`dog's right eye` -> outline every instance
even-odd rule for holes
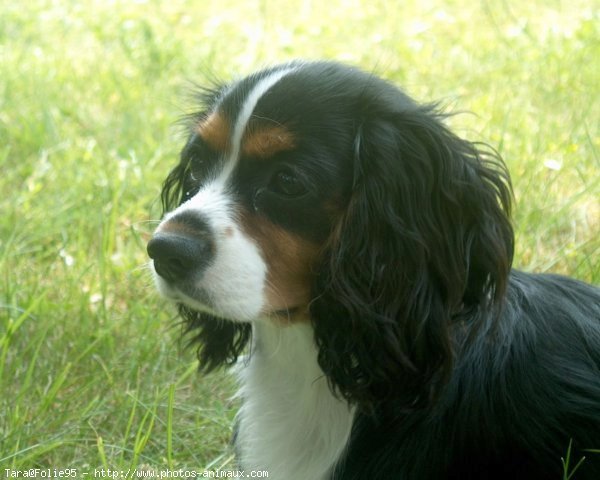
[[[194,136],[183,149],[181,153],[181,164],[185,166],[181,178],[181,204],[194,196],[198,191],[216,162],[217,156],[203,140],[198,136]]]
[[[194,196],[199,190],[206,175],[206,162],[201,158],[194,156],[189,157],[181,178],[181,204]]]
[[[198,135],[194,135],[188,142],[181,152],[181,161],[187,164],[189,168],[196,172],[206,169],[213,162],[216,157],[216,154],[204,140]]]
[[[199,183],[196,178],[193,172],[190,161],[186,167],[183,174],[182,178],[181,187],[181,199],[180,204],[188,200],[194,196],[198,192],[199,188]]]

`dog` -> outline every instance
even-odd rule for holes
[[[223,365],[236,365],[241,399],[234,442],[241,469],[266,471],[275,480],[426,479],[563,479],[562,458],[570,451],[572,465],[585,456],[574,479],[600,479],[600,455],[586,450],[600,448],[600,289],[564,276],[526,273],[512,269],[514,238],[509,218],[512,200],[509,174],[498,154],[488,146],[460,139],[445,126],[445,116],[436,105],[419,104],[390,83],[372,74],[339,63],[297,61],[265,69],[234,82],[200,91],[200,112],[188,118],[189,136],[178,163],[164,181],[162,198],[165,214],[146,248],[159,292],[176,304],[194,341],[199,342],[200,367],[207,372]]]

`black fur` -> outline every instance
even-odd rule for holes
[[[574,280],[552,275],[532,275],[514,271],[510,275],[500,317],[496,322],[484,307],[456,317],[450,333],[454,351],[454,366],[449,380],[440,390],[439,399],[427,408],[407,410],[393,401],[384,402],[372,414],[362,413],[355,422],[352,441],[336,479],[361,479],[364,472],[375,471],[374,479],[394,478],[509,479],[562,479],[561,457],[565,456],[571,439],[574,446],[571,468],[583,456],[587,457],[573,478],[593,480],[600,477],[600,454],[583,451],[598,447],[600,440],[600,333],[598,326],[600,298],[597,289]],[[471,334],[471,325],[478,325],[477,334]],[[402,472],[386,477],[383,472]]]
[[[434,398],[450,376],[453,366],[453,349],[449,329],[465,312],[483,308],[496,316],[504,294],[513,252],[513,233],[507,217],[511,199],[507,175],[499,159],[454,135],[443,126],[434,110],[422,107],[407,108],[403,101],[362,121],[356,140],[354,166],[356,178],[347,210],[338,227],[339,233],[329,247],[318,278],[311,310],[322,367],[332,383],[347,399],[376,408],[377,404],[393,399],[409,408],[425,405]],[[350,324],[347,328],[339,329],[340,317]]]
[[[443,116],[432,106],[420,106],[390,84],[360,71],[332,63],[307,64],[282,79],[257,108],[262,117],[275,119],[299,133],[299,159],[320,158],[310,168],[324,170],[318,192],[334,191],[338,213],[318,225],[325,232],[308,238],[323,238],[323,254],[315,274],[310,312],[321,366],[333,391],[359,408],[348,449],[332,477],[338,480],[379,479],[508,478],[539,479],[562,478],[562,460],[572,439],[574,460],[587,456],[574,478],[600,480],[600,456],[582,449],[600,449],[600,290],[566,277],[528,274],[512,270],[513,232],[510,223],[511,193],[508,173],[499,156],[490,149],[458,138],[443,125]],[[180,306],[190,330],[198,330],[200,361],[206,370],[234,362],[251,337],[250,325],[222,320]],[[187,154],[164,182],[163,205],[168,211],[185,199],[192,186],[186,184],[191,163]],[[230,97],[230,110],[248,87],[241,83]],[[334,178],[338,181],[326,187],[324,179]],[[206,95],[207,108],[217,97]]]

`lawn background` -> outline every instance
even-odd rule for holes
[[[146,265],[145,243],[160,213],[158,197],[163,178],[176,161],[182,139],[176,119],[195,108],[186,92],[212,75],[228,79],[259,67],[292,58],[335,59],[363,66],[402,85],[413,97],[424,101],[441,100],[448,110],[466,112],[451,119],[452,126],[461,136],[490,143],[500,151],[511,171],[515,190],[516,266],[528,270],[567,273],[589,282],[600,283],[600,205],[600,4],[592,0],[540,0],[521,2],[450,0],[296,2],[292,1],[51,1],[1,2],[0,7],[0,373],[0,468],[22,469],[32,467],[81,468],[213,468],[233,465],[227,446],[236,405],[228,399],[234,390],[230,379],[221,373],[198,377],[193,352],[182,349],[173,308],[157,297]]]

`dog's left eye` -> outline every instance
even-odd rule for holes
[[[273,192],[288,197],[298,197],[306,193],[307,189],[303,183],[294,172],[288,169],[277,171],[272,178],[269,185],[269,189]]]

